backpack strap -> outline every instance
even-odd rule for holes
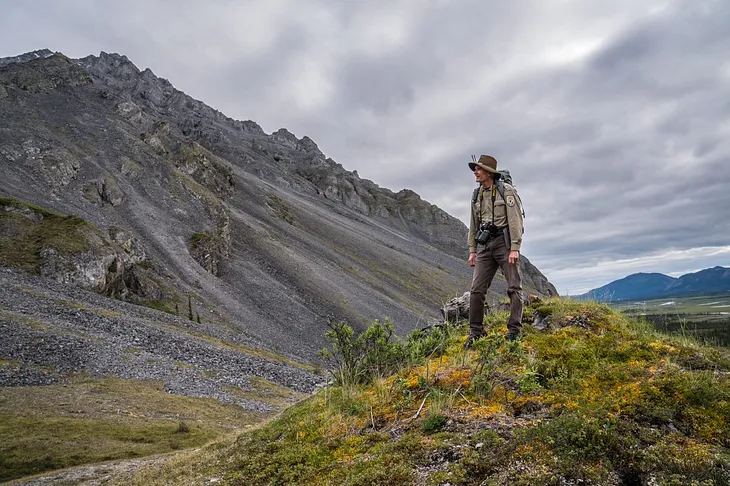
[[[505,200],[504,191],[504,182],[500,179],[502,178],[498,178],[495,182],[496,187],[498,192],[503,200]]]
[[[475,188],[472,195],[472,204],[470,208],[471,215],[473,224],[475,229],[475,237],[477,231],[479,228],[479,223],[477,220],[477,216],[474,211],[474,206],[479,198],[479,194],[481,186]]]

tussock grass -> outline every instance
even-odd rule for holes
[[[533,306],[525,315],[550,316],[550,329],[536,332],[527,324],[524,340],[514,343],[504,341],[506,313],[487,317],[488,335],[466,352],[460,347],[466,336],[464,328],[444,329],[402,342],[407,357],[393,373],[329,388],[285,411],[278,419],[217,449],[206,449],[198,477],[201,483],[216,478],[217,484],[432,485],[516,484],[521,485],[591,484],[730,485],[730,357],[725,349],[702,345],[690,338],[665,335],[643,323],[627,319],[601,304],[556,299]],[[190,484],[188,476],[163,476],[147,484]]]
[[[43,330],[47,330],[50,328],[43,322],[21,313],[8,310],[0,308],[0,317],[10,319],[15,321],[20,322],[27,326],[36,329]]]

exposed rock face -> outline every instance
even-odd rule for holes
[[[59,190],[68,185],[71,181],[76,179],[76,175],[81,166],[80,160],[67,150],[58,147],[54,147],[47,142],[30,139],[23,142],[21,151],[16,158],[24,158],[27,164],[35,166],[50,187],[55,190]]]
[[[233,172],[228,164],[195,142],[189,142],[176,149],[172,157],[175,165],[180,171],[211,191],[217,196],[224,199],[232,195],[234,189]]]
[[[344,169],[341,165],[322,153],[314,141],[305,136],[300,139],[283,128],[267,136],[256,123],[235,121],[177,90],[166,80],[157,78],[147,69],[143,74],[124,56],[103,53],[98,57],[90,56],[79,61],[101,82],[131,99],[122,108],[129,117],[139,117],[139,107],[146,105],[156,111],[165,113],[181,132],[223,158],[266,180],[298,190],[319,195],[328,200],[340,203],[364,215],[374,217],[425,240],[455,256],[464,256],[467,229],[460,221],[421,199],[415,192],[406,189],[395,193]]]
[[[179,91],[148,69],[141,71],[124,56],[103,53],[76,61],[45,51],[0,61],[0,194],[84,219],[100,230],[87,240],[90,249],[68,254],[49,244],[39,251],[38,273],[130,300],[158,300],[169,310],[180,296],[195,293],[204,304],[206,321],[235,326],[252,344],[311,358],[321,345],[328,318],[345,319],[360,328],[375,319],[391,318],[402,336],[415,327],[424,315],[438,316],[440,303],[468,288],[472,270],[466,265],[466,226],[406,188],[395,193],[349,171],[323,154],[309,137],[298,138],[283,128],[268,136],[255,122],[234,120]],[[545,277],[524,258],[523,278],[529,292],[555,292]],[[496,278],[493,292],[504,293],[504,281]],[[0,227],[0,238],[13,232]]]
[[[128,233],[122,229],[113,226],[109,228],[109,237],[124,250],[131,264],[138,264],[147,261],[147,257],[143,247],[139,241]]]
[[[112,175],[107,175],[100,179],[92,182],[85,187],[84,191],[84,195],[87,199],[100,205],[108,204],[113,206],[117,206],[123,202],[124,195],[118,184]]]
[[[120,228],[111,227],[107,236],[94,225],[73,217],[55,214],[10,200],[0,199],[0,254],[0,263],[10,266],[17,266],[64,284],[76,285],[108,296],[133,300],[157,300],[163,296],[163,291],[140,265],[147,266],[147,257],[139,242]],[[14,252],[7,249],[11,246],[15,246]]]
[[[196,262],[207,271],[215,276],[219,276],[222,263],[230,254],[231,240],[229,223],[227,218],[222,218],[221,223],[214,234],[206,233],[197,233],[192,236],[190,244],[190,251],[191,255]],[[225,216],[224,212],[221,216]]]
[[[40,50],[34,51],[15,56],[3,58],[0,58],[0,67],[5,66],[11,64],[19,64],[28,62],[37,59],[41,59],[53,56],[55,53],[47,49]]]

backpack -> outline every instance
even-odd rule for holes
[[[518,207],[522,214],[523,220],[526,216],[523,205],[520,197],[512,181],[512,178],[509,170],[500,170],[499,175],[494,182],[496,186],[497,190],[502,198],[504,200],[504,183],[512,185],[514,189],[514,193],[516,197],[516,200]],[[472,197],[472,204],[475,204],[478,198],[480,188],[478,186],[474,191]]]

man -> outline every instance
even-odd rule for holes
[[[498,268],[502,269],[508,285],[507,291],[510,301],[510,315],[507,325],[508,330],[507,339],[513,341],[521,337],[523,302],[521,279],[518,268],[523,229],[522,212],[518,205],[519,201],[513,186],[503,182],[504,190],[502,196],[496,186],[500,174],[497,169],[497,159],[488,155],[481,155],[477,161],[468,163],[480,187],[472,199],[470,225],[468,240],[470,254],[468,260],[470,266],[475,267],[471,289],[469,314],[470,334],[464,346],[468,347],[485,333],[483,324],[485,297]]]

